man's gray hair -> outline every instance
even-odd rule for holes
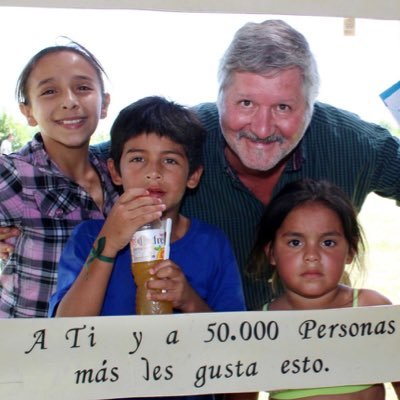
[[[238,30],[221,60],[218,73],[219,89],[219,101],[222,100],[224,90],[231,84],[232,77],[235,72],[248,72],[268,76],[280,71],[298,67],[301,71],[303,79],[303,88],[307,106],[307,121],[311,117],[313,106],[319,90],[319,76],[315,59],[304,36],[285,22],[281,20],[267,20],[260,23],[248,23]]]

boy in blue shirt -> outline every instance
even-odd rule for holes
[[[171,301],[176,312],[239,311],[245,310],[243,295],[239,272],[231,246],[224,234],[217,228],[195,219],[189,219],[179,213],[181,201],[186,189],[195,190],[202,173],[202,148],[205,132],[194,115],[188,109],[159,97],[148,97],[131,104],[120,112],[111,129],[111,159],[107,162],[114,183],[123,187],[124,191],[105,220],[92,220],[83,222],[74,231],[65,247],[59,263],[57,290],[51,298],[49,316],[66,316],[126,315],[135,314],[135,301],[136,289],[131,270],[130,240],[134,232],[143,225],[159,218],[172,218],[172,223],[170,259],[162,261],[151,272],[154,278],[147,283],[147,298],[156,301]]]

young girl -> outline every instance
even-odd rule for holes
[[[341,189],[332,184],[323,181],[303,180],[286,185],[267,207],[260,223],[249,269],[253,272],[260,273],[266,270],[273,283],[276,299],[264,306],[263,310],[299,310],[322,309],[380,305],[391,304],[389,300],[375,291],[364,289],[354,289],[342,283],[346,264],[350,264],[358,257],[364,248],[361,228],[358,223],[355,211],[350,201]],[[383,384],[374,385],[356,385],[341,387],[275,391],[270,393],[270,399],[313,399],[380,400],[386,398]],[[398,396],[400,392],[400,383],[393,383]]]
[[[0,276],[0,317],[47,317],[48,301],[56,285],[56,269],[61,251],[74,226],[83,220],[94,218],[104,218],[117,198],[117,194],[107,172],[106,164],[95,151],[89,148],[89,141],[97,126],[100,119],[106,116],[110,99],[104,88],[103,68],[94,56],[79,44],[73,42],[66,45],[45,48],[32,57],[23,70],[18,80],[16,91],[21,111],[30,126],[38,126],[40,132],[18,152],[0,158],[0,226],[15,226],[22,232],[16,239],[15,248]]]

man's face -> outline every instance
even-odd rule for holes
[[[246,72],[235,72],[231,83],[224,91],[219,105],[220,119],[222,129],[229,151],[235,155],[243,166],[249,169],[260,171],[267,171],[273,168],[287,155],[295,148],[304,134],[307,122],[306,117],[307,106],[304,94],[300,69],[293,68],[265,76]]]

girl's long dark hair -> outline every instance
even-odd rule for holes
[[[364,252],[365,248],[362,229],[357,219],[357,214],[350,200],[344,191],[337,186],[327,181],[317,181],[310,179],[304,179],[287,184],[271,201],[267,206],[257,228],[255,244],[254,244],[247,267],[247,272],[253,275],[262,277],[265,279],[271,279],[275,268],[270,265],[264,250],[267,245],[272,246],[275,239],[276,233],[289,213],[298,206],[311,202],[317,202],[322,204],[336,213],[342,224],[345,237],[349,245],[351,251],[356,258],[360,267],[361,267],[360,259]]]

